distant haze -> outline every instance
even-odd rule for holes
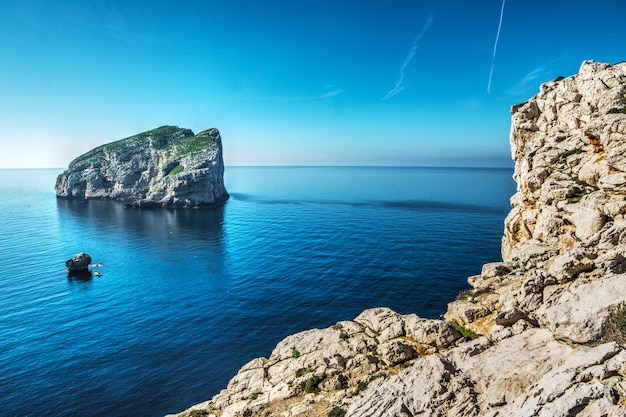
[[[510,107],[535,95],[541,83],[576,73],[584,59],[613,63],[626,59],[625,1],[601,0],[595,2],[495,0],[477,2],[394,0],[379,2],[314,0],[220,1],[114,1],[26,0],[0,3],[0,168],[66,167],[73,158],[98,145],[168,124],[189,128],[196,132],[215,126],[222,133],[225,165],[298,165],[511,166],[509,143]]]

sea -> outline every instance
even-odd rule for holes
[[[131,209],[116,201],[71,201],[55,198],[54,181],[62,169],[0,170],[0,416],[158,416],[181,411],[220,392],[241,366],[256,357],[268,357],[277,343],[287,335],[355,318],[362,310],[384,305],[404,314],[438,319],[458,293],[469,288],[466,278],[480,273],[482,264],[501,260],[500,245],[510,197],[515,191],[512,168],[262,167],[226,167],[225,182],[231,197],[223,207],[204,209]],[[64,261],[83,250],[92,256],[92,276],[69,277]]]

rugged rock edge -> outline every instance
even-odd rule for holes
[[[224,169],[220,131],[214,128],[206,130],[195,135],[191,130],[172,126],[163,126],[146,132],[100,146],[80,156],[71,162],[67,170],[58,176],[55,187],[57,197],[72,199],[114,199],[128,202],[131,206],[144,207],[162,206],[167,207],[197,207],[218,205],[228,199],[228,194],[225,188],[223,178]]]
[[[503,261],[484,265],[481,274],[467,279],[472,288],[450,304],[443,320],[430,320],[411,315],[401,315],[386,308],[367,309],[352,321],[339,322],[331,328],[308,330],[283,339],[268,358],[257,358],[242,367],[226,388],[211,400],[184,411],[180,416],[477,416],[626,416],[626,148],[626,63],[611,65],[586,60],[576,75],[543,84],[538,95],[524,103],[513,107],[510,139],[518,188],[511,200],[512,210],[506,219],[502,247]]]

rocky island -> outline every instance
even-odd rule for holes
[[[402,315],[384,307],[367,310],[351,321],[342,321],[331,327],[304,331],[281,340],[268,358],[257,358],[242,367],[224,390],[208,401],[191,407],[179,416],[348,416],[357,417],[404,416],[625,416],[626,408],[626,113],[626,63],[611,65],[586,60],[578,74],[543,84],[538,95],[512,109],[511,145],[518,188],[511,200],[512,209],[505,221],[501,261],[484,265],[480,274],[468,279],[471,288],[449,304],[443,320],[425,319],[413,314]]]
[[[58,176],[55,187],[57,197],[72,199],[112,199],[125,201],[132,205],[140,207],[158,206],[169,207],[197,207],[217,205],[223,202],[228,198],[223,179],[224,168],[220,133],[214,128],[195,134],[190,130],[173,126],[163,126],[158,128],[97,147],[73,160],[66,171]]]

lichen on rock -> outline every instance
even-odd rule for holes
[[[61,198],[86,199],[112,199],[125,201],[136,206],[200,207],[220,204],[228,198],[223,179],[224,169],[221,138],[217,129],[209,129],[194,135],[191,130],[172,126],[163,126],[155,129],[97,147],[73,160],[66,171],[58,176],[55,187],[56,195]]]

